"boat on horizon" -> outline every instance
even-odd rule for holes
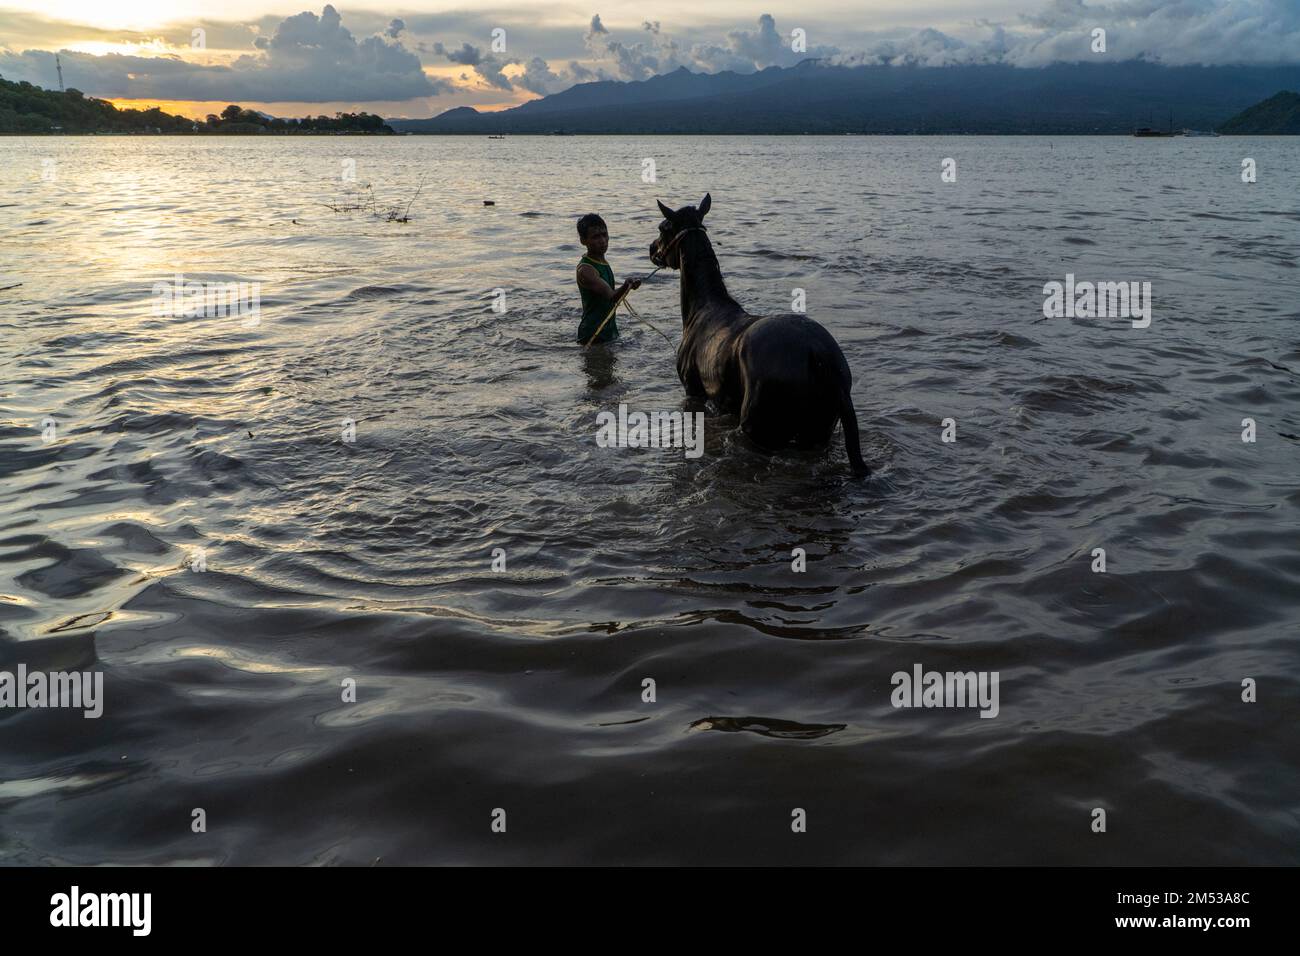
[[[1167,131],[1157,129],[1150,125],[1134,128],[1132,135],[1138,138],[1165,138],[1177,136],[1178,134],[1174,132],[1172,116],[1172,110],[1170,110],[1169,127]],[[1150,123],[1150,117],[1148,117],[1148,123]]]

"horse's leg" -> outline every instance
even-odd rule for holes
[[[765,381],[742,363],[741,374],[743,397],[740,404],[740,426],[745,435],[756,445],[768,451],[776,451],[789,444],[791,433],[784,403],[779,394],[780,390],[774,383]]]
[[[679,349],[677,360],[677,366],[679,377],[688,396],[695,399],[707,399],[707,391],[702,382],[692,351]]]
[[[812,450],[824,448],[829,444],[837,418],[834,413],[828,414],[821,407],[810,412],[792,439],[794,446],[803,450]]]
[[[841,413],[838,398],[838,384],[830,377],[835,374],[815,353],[809,356],[806,371],[806,377],[799,390],[799,406],[801,410],[793,439],[794,444],[800,449],[815,449],[827,447]]]

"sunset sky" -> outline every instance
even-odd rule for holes
[[[200,117],[234,103],[285,116],[363,109],[392,117],[426,117],[460,105],[496,110],[594,79],[640,80],[684,66],[694,71],[751,71],[815,56],[852,65],[866,63],[941,65],[997,61],[1023,67],[1088,59],[1091,29],[1107,28],[1110,57],[1125,59],[1140,56],[1169,63],[1300,62],[1300,0],[1117,0],[1111,3],[1055,0],[823,0],[753,4],[741,0],[640,2],[569,3],[516,0],[496,6],[425,0],[364,0],[327,6],[319,0],[182,0],[176,1],[0,0],[0,76],[57,89],[54,52],[60,52],[66,86],[128,106],[162,106],[166,111]],[[806,30],[806,53],[791,50],[791,30]],[[492,50],[495,29],[504,30],[505,49]]]

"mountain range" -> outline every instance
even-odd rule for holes
[[[388,119],[397,132],[489,134],[516,133],[724,133],[735,134],[944,133],[1011,133],[1064,134],[1129,133],[1136,126],[1212,128],[1280,90],[1300,88],[1300,66],[1165,66],[1141,60],[1107,64],[1056,64],[1038,69],[990,65],[930,67],[909,66],[841,66],[811,59],[789,68],[772,67],[752,73],[693,73],[684,68],[639,82],[605,81],[585,83],[504,111],[482,112],[463,106],[428,119]]]

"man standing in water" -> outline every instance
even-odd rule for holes
[[[609,239],[606,223],[598,214],[590,213],[577,220],[577,229],[580,241],[587,251],[577,267],[577,279],[583,310],[577,336],[578,342],[586,344],[604,321],[615,301],[629,290],[639,288],[640,279],[629,279],[616,288],[612,269],[605,259]],[[616,318],[611,316],[595,341],[602,343],[618,338]]]

